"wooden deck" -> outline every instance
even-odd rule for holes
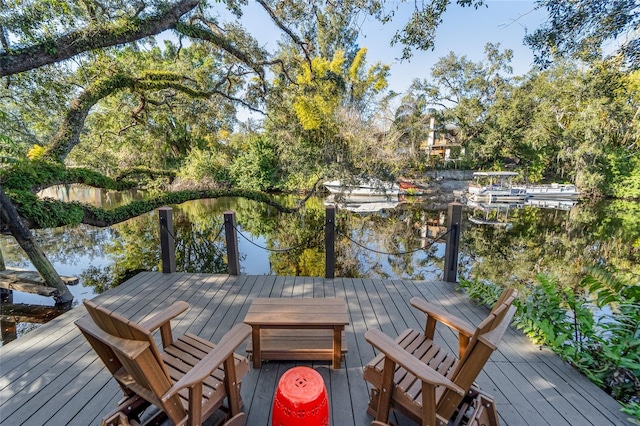
[[[351,323],[346,329],[348,352],[340,370],[331,370],[329,362],[267,362],[258,370],[252,370],[244,379],[242,392],[249,425],[269,425],[274,392],[278,379],[283,372],[295,365],[309,365],[317,369],[325,380],[330,399],[332,424],[366,426],[373,420],[366,414],[368,388],[362,377],[362,366],[374,356],[373,348],[364,341],[363,334],[368,328],[379,328],[393,336],[408,326],[421,328],[423,317],[409,306],[409,299],[416,294],[477,325],[489,310],[475,305],[448,283],[392,280],[334,279],[264,276],[236,276],[175,273],[167,274],[144,272],[116,288],[96,297],[95,301],[134,319],[140,319],[177,300],[187,301],[192,307],[172,323],[179,333],[189,331],[216,342],[234,323],[242,321],[253,297],[344,297],[347,301]],[[77,307],[27,335],[0,348],[0,425],[96,425],[106,411],[114,407],[121,392],[72,322],[86,313],[83,307]],[[520,332],[511,329],[477,381],[482,388],[495,396],[502,425],[629,425],[618,403],[550,352],[534,346]],[[440,328],[440,341],[456,351],[455,336],[445,328]],[[397,418],[398,425],[412,424],[407,419]]]

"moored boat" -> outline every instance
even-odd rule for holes
[[[473,179],[468,188],[469,199],[477,201],[488,202],[501,202],[520,201],[532,198],[548,200],[577,200],[579,196],[579,192],[576,186],[572,184],[561,184],[555,183],[549,184],[527,185],[516,185],[511,182],[519,174],[515,172],[500,171],[496,172],[474,172]]]
[[[548,200],[552,199],[571,200],[575,200],[580,196],[576,186],[572,184],[563,184],[553,183],[546,185],[529,185],[525,187],[526,193],[528,197]]]
[[[512,172],[498,171],[500,172],[476,172],[472,175],[474,180],[470,183],[468,188],[469,198],[476,201],[496,202],[503,201],[513,201],[524,200],[527,196],[525,186],[514,186],[511,180],[519,174]]]
[[[355,179],[352,181],[343,181],[339,180],[327,181],[323,183],[329,192],[336,194],[343,194],[349,196],[362,196],[383,195],[387,196],[398,195],[400,191],[400,188],[398,184],[393,182],[387,182],[376,179]]]
[[[374,213],[383,210],[396,208],[400,202],[397,196],[374,195],[372,196],[360,196],[348,197],[331,194],[325,200],[325,205],[330,204],[335,204],[338,208],[356,213]]]

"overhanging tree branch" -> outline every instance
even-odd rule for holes
[[[96,27],[91,26],[59,37],[50,39],[38,44],[18,49],[0,51],[0,77],[7,76],[30,70],[71,58],[86,51],[108,47],[132,42],[142,38],[158,34],[168,29],[174,28],[181,17],[192,10],[199,4],[200,0],[181,0],[159,13],[143,19],[134,17],[118,24],[107,24]]]
[[[193,79],[180,74],[163,71],[152,71],[143,73],[137,77],[131,76],[120,72],[103,78],[94,83],[86,89],[76,98],[72,101],[66,116],[58,131],[51,141],[45,154],[45,158],[51,159],[62,163],[68,154],[80,141],[80,135],[89,112],[94,105],[102,99],[125,89],[140,93],[140,91],[152,91],[168,89],[172,89],[193,98],[208,99],[217,95],[238,103],[255,112],[265,113],[246,102],[220,89],[227,79],[223,79],[210,90],[188,86],[185,82],[193,84]],[[144,105],[138,105],[132,113],[141,112]]]

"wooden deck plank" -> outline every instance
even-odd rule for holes
[[[540,374],[549,380],[568,403],[576,407],[586,418],[595,419],[604,423],[599,424],[626,424],[627,420],[627,416],[620,411],[620,404],[612,398],[601,396],[604,392],[572,368],[568,366],[561,368],[557,366],[550,366],[546,364],[532,364],[532,367]]]
[[[358,301],[354,284],[352,279],[341,279],[333,281],[336,288],[336,296],[345,298],[349,312],[350,323],[345,329],[347,343],[350,353],[344,358],[344,365],[347,372],[349,384],[349,398],[353,413],[352,417],[355,425],[367,424],[366,420],[370,420],[366,413],[368,402],[369,387],[362,377],[362,359],[370,360],[375,355],[372,347],[364,339],[364,315]]]
[[[349,350],[340,370],[331,370],[329,362],[265,362],[260,370],[251,370],[243,381],[242,392],[249,426],[269,424],[277,380],[286,370],[297,365],[308,365],[320,372],[328,389],[331,406],[331,425],[367,426],[372,420],[366,413],[369,386],[362,378],[362,365],[374,357],[375,351],[364,339],[364,332],[370,328],[378,328],[393,336],[407,327],[419,328],[423,326],[424,316],[409,306],[411,296],[420,296],[475,325],[488,312],[487,308],[474,305],[450,284],[402,280],[329,279],[296,277],[207,275],[203,274],[165,274],[148,272],[140,274],[118,287],[96,297],[94,301],[138,321],[179,300],[187,301],[191,307],[172,322],[177,333],[189,331],[215,341],[234,324],[243,320],[253,297],[343,297],[347,302],[350,324],[344,330]],[[0,349],[0,423],[10,425],[60,424],[77,425],[97,424],[104,413],[113,408],[120,397],[120,390],[79,333],[72,321],[85,313],[84,307],[77,307],[49,323]],[[499,349],[478,378],[480,386],[495,397],[501,421],[503,425],[577,424],[630,424],[615,401],[549,351],[541,351],[517,330],[509,330]],[[436,337],[455,350],[457,346],[455,334],[442,327]],[[413,424],[401,415],[394,419],[399,426]]]
[[[539,413],[536,409],[536,404],[540,401],[532,400],[530,401],[500,368],[494,363],[487,363],[483,369],[492,379],[499,389],[503,389],[503,394],[507,400],[522,416],[526,420],[527,424],[538,425],[552,425],[553,423],[547,422],[544,416]]]
[[[548,424],[556,426],[570,425],[557,409],[542,393],[545,386],[549,383],[539,383],[540,378],[527,376],[513,364],[509,362],[492,363],[509,379],[522,395],[533,407],[536,411]],[[577,418],[584,424],[588,424],[580,414]],[[537,387],[533,385],[532,381],[536,382]],[[490,377],[493,376],[486,370]],[[504,395],[509,399],[510,395]],[[522,369],[526,373],[527,369]],[[524,412],[529,415],[528,411]],[[534,404],[530,402],[536,401]]]
[[[529,378],[535,383],[530,383],[528,387],[534,387],[543,397],[563,418],[554,424],[570,424],[566,419],[583,419],[584,425],[589,424],[588,420],[580,409],[563,397],[558,388],[545,377],[539,375],[532,365],[527,363],[518,363],[515,367],[524,378]],[[537,408],[547,417],[547,410],[541,410],[541,406]]]
[[[59,330],[63,330],[65,325],[74,321],[75,317],[71,315],[62,315],[53,319],[46,328],[40,327],[34,330],[29,333],[29,339],[18,339],[3,347],[3,355],[9,356],[12,351],[16,351],[21,352],[30,346],[37,345],[41,338],[45,336],[52,338],[51,334],[54,333],[59,337],[64,333]],[[118,287],[109,290],[108,294],[116,298],[118,294],[124,293],[124,288]],[[144,274],[139,274],[130,280],[132,283],[143,282],[145,278]],[[14,365],[9,365],[4,361],[0,367],[9,369],[14,368]],[[25,357],[14,357],[11,361],[24,362]],[[105,298],[105,295],[98,295],[96,299]]]

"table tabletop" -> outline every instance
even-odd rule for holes
[[[320,324],[329,326],[348,325],[349,321],[348,309],[345,300],[340,298],[254,298],[243,322],[250,325],[271,326],[311,325]]]

